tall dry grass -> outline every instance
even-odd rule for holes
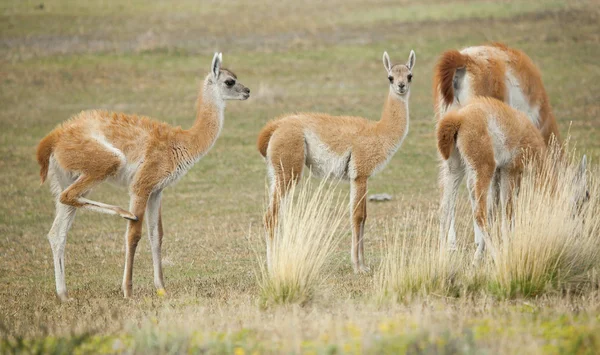
[[[383,254],[380,266],[374,277],[374,283],[378,302],[391,298],[400,301],[406,302],[417,296],[426,296],[432,294],[447,296],[457,296],[461,293],[462,271],[467,267],[462,253],[451,251],[439,244],[435,213],[411,213],[385,229]]]
[[[342,197],[334,185],[323,180],[315,188],[310,178],[301,186],[293,186],[290,190],[286,201],[282,205],[271,252],[272,270],[267,270],[264,261],[258,258],[261,266],[258,278],[261,294],[261,303],[265,305],[269,304],[304,303],[310,301],[327,276],[324,266],[341,240],[342,232],[339,227],[345,217],[346,208]]]
[[[437,295],[456,297],[463,295],[484,292],[499,298],[533,297],[551,293],[576,292],[598,287],[600,263],[600,205],[597,169],[590,169],[589,164],[583,180],[580,175],[580,161],[566,152],[560,160],[554,152],[538,165],[527,164],[518,195],[514,197],[514,220],[502,227],[500,211],[496,211],[492,226],[489,231],[490,239],[485,262],[477,267],[470,265],[475,247],[472,241],[472,211],[462,208],[457,209],[458,226],[469,226],[459,230],[459,249],[453,252],[448,251],[444,242],[438,240],[435,212],[426,217],[421,214],[407,215],[388,230],[381,264],[375,276],[375,293],[378,299],[406,300],[414,296]],[[581,205],[586,196],[586,185],[590,198]]]
[[[499,222],[492,230],[491,240],[497,255],[490,271],[491,287],[502,296],[512,298],[518,296],[532,297],[550,292],[580,291],[597,283],[597,271],[600,264],[600,204],[597,174],[597,169],[590,169],[582,176],[580,169],[580,160],[567,153],[563,159],[557,158],[558,154],[553,152],[535,167],[531,162],[526,167],[519,193],[515,198],[513,227],[502,228]],[[587,192],[592,197],[585,201]]]

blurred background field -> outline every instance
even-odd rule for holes
[[[600,7],[596,1],[516,0],[490,1],[354,1],[128,1],[37,1],[0,2],[0,231],[0,334],[11,339],[40,339],[68,350],[72,339],[113,352],[130,348],[165,352],[169,346],[198,342],[205,351],[267,350],[276,345],[280,351],[350,352],[360,344],[359,350],[397,349],[416,352],[523,351],[526,344],[532,352],[588,350],[600,345],[599,301],[595,293],[582,297],[555,295],[524,301],[499,301],[483,295],[459,300],[429,294],[383,310],[372,302],[373,280],[371,275],[354,275],[349,262],[350,229],[332,259],[326,291],[311,306],[259,310],[255,252],[263,253],[260,237],[265,190],[265,165],[254,145],[259,130],[266,121],[289,111],[318,111],[379,119],[388,86],[380,55],[386,49],[394,63],[405,62],[411,49],[417,53],[410,103],[410,133],[386,169],[370,181],[369,193],[390,193],[394,198],[390,203],[369,203],[366,236],[367,260],[375,270],[381,257],[386,224],[405,215],[435,210],[438,198],[437,163],[432,102],[432,71],[438,55],[445,50],[498,40],[526,52],[539,67],[563,136],[570,134],[578,152],[585,152],[593,163],[600,157]],[[249,101],[228,103],[224,129],[214,148],[175,186],[165,191],[163,202],[164,238],[163,251],[167,297],[156,297],[153,284],[151,256],[145,236],[136,255],[133,300],[123,300],[120,289],[123,264],[125,222],[117,218],[80,211],[68,237],[66,263],[68,289],[73,301],[62,305],[55,299],[52,259],[46,236],[53,220],[54,206],[47,186],[39,186],[38,167],[34,157],[36,143],[57,124],[83,109],[98,108],[146,115],[175,125],[192,126],[197,89],[215,51],[222,51],[224,62],[252,92]],[[128,206],[125,190],[106,185],[93,193],[97,200]],[[472,232],[465,222],[458,237],[471,249]]]

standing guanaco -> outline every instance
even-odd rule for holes
[[[351,185],[350,205],[352,225],[352,237],[351,258],[355,272],[366,272],[370,269],[364,263],[364,227],[367,214],[366,199],[368,178],[383,169],[398,149],[408,133],[409,117],[408,106],[413,69],[415,62],[415,52],[411,51],[407,63],[392,65],[387,52],[383,53],[383,62],[389,84],[389,91],[386,97],[381,118],[378,122],[359,117],[347,116],[333,116],[321,113],[299,113],[286,115],[267,123],[258,136],[257,146],[260,153],[266,160],[270,186],[269,206],[265,216],[265,224],[267,231],[267,264],[271,268],[271,249],[281,203],[286,196],[291,185],[297,183],[302,174],[304,166],[308,167],[315,177],[349,180]]]
[[[68,299],[65,278],[65,260],[64,256],[67,233],[79,208],[120,216],[128,220],[126,236],[126,254],[122,287],[125,298],[132,296],[132,276],[135,251],[141,237],[143,218],[147,217],[148,234],[151,246],[154,272],[154,283],[159,293],[164,291],[161,255],[163,232],[161,214],[161,199],[163,189],[178,180],[211,149],[222,130],[226,100],[248,100],[250,90],[239,82],[234,73],[221,67],[222,53],[215,53],[212,61],[211,72],[207,75],[199,92],[196,106],[197,112],[195,122],[191,128],[186,130],[144,117],[96,110],[82,112],[57,127],[42,139],[37,149],[37,159],[41,167],[40,176],[43,183],[48,177],[56,202],[56,216],[48,236],[53,254],[57,295],[63,301]],[[130,196],[130,209],[126,210],[119,207],[87,199],[87,194],[104,180],[128,187]]]
[[[546,145],[558,141],[560,137],[556,120],[554,116],[538,69],[530,58],[523,52],[500,43],[469,47],[461,50],[448,50],[441,55],[434,72],[434,109],[438,122],[448,112],[467,105],[475,98],[480,96],[495,98],[524,113],[521,117],[528,119],[541,134]],[[440,168],[441,208],[449,208],[450,212],[440,211],[440,216],[453,216],[455,212],[456,193],[462,181],[461,166],[455,164],[455,160],[442,160]],[[456,235],[453,217],[440,221],[440,240],[447,239],[450,249],[456,249]],[[492,199],[495,203],[499,203],[498,197],[499,191],[498,180],[493,180]],[[478,234],[476,230],[474,243],[479,244]]]
[[[449,170],[447,178],[453,181],[461,180],[465,174],[473,211],[475,237],[478,242],[474,260],[475,263],[482,257],[487,237],[488,212],[491,201],[492,181],[498,181],[503,224],[508,225],[507,221],[512,218],[512,199],[519,186],[525,163],[532,158],[535,165],[541,163],[550,149],[546,146],[543,136],[525,114],[496,99],[487,97],[479,97],[470,99],[470,103],[460,109],[451,111],[444,115],[438,123],[437,132],[437,142],[439,153],[444,161],[458,168]],[[585,186],[574,190],[578,196],[573,196],[576,205],[581,205],[588,197],[585,175],[587,157],[583,156],[576,182]],[[446,198],[440,208],[440,220],[450,220],[450,225],[454,225],[455,215],[449,205],[456,202]],[[452,185],[451,195],[456,200],[458,185]]]

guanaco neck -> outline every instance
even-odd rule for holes
[[[409,118],[409,107],[408,109],[409,92],[402,96],[397,95],[391,88],[385,102],[381,118],[377,125],[378,132],[383,136],[388,136],[393,142],[390,143],[397,144],[402,141],[408,132]]]
[[[183,131],[184,137],[183,141],[191,158],[199,158],[208,152],[212,147],[216,141],[222,129],[224,118],[225,101],[220,97],[214,84],[211,74],[203,82],[202,88],[199,91],[196,106],[196,119],[192,127],[188,130]]]

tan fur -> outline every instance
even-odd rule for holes
[[[547,145],[553,135],[558,141],[560,137],[556,120],[552,112],[548,98],[539,71],[528,56],[522,52],[499,43],[494,43],[489,45],[467,48],[459,52],[455,50],[450,50],[442,54],[435,69],[434,80],[434,107],[438,121],[452,106],[461,106],[469,102],[457,102],[457,96],[452,85],[456,69],[463,67],[466,69],[466,75],[472,80],[471,97],[480,96],[492,97],[505,102],[509,104],[509,99],[506,84],[507,71],[515,75],[522,91],[526,97],[530,106],[539,108],[539,121],[537,125]]]
[[[437,104],[440,94],[445,105],[450,105],[454,100],[454,95],[453,80],[457,69],[465,68],[469,59],[469,57],[460,53],[458,50],[448,50],[442,54],[436,66],[434,78],[434,103]]]
[[[398,91],[400,86],[409,88],[408,75],[412,76],[411,71],[407,65],[397,65],[386,69],[394,81],[387,96],[380,121],[376,122],[359,117],[347,116],[333,116],[321,113],[301,113],[286,115],[268,123],[260,132],[257,144],[259,152],[265,157],[272,176],[271,187],[270,206],[265,216],[265,225],[268,231],[268,249],[274,234],[281,201],[285,197],[290,186],[298,181],[306,164],[314,174],[351,181],[353,193],[351,207],[353,227],[352,259],[356,271],[368,270],[363,261],[363,235],[366,210],[367,179],[383,167],[396,151],[407,133],[408,127],[408,91],[400,95]],[[414,65],[414,52],[412,57]]]
[[[96,110],[82,112],[57,127],[43,139],[38,147],[37,155],[41,168],[40,174],[43,182],[50,168],[53,177],[53,189],[58,198],[57,211],[65,209],[62,205],[88,209],[118,215],[130,220],[127,229],[126,259],[123,286],[125,298],[131,296],[133,259],[137,245],[141,237],[143,219],[147,209],[152,214],[148,220],[155,270],[155,283],[158,289],[163,289],[162,272],[160,261],[160,247],[162,243],[163,231],[160,203],[163,189],[180,178],[205,154],[209,151],[219,135],[223,122],[224,99],[248,99],[249,90],[236,81],[236,75],[226,69],[220,69],[221,55],[214,54],[212,72],[206,78],[198,95],[196,121],[190,129],[186,130],[153,120],[147,117]],[[130,211],[114,206],[86,199],[86,195],[96,186],[107,179],[128,187],[131,198]],[[57,218],[49,236],[55,256],[56,275],[64,277],[64,266],[55,253],[64,252],[64,237],[75,214],[57,213]],[[57,291],[62,299],[66,298],[66,287],[57,280]],[[59,238],[55,235],[56,230],[62,230],[64,235]],[[66,223],[60,219],[64,214],[69,218]]]
[[[279,126],[281,120],[272,120],[267,123],[260,132],[258,137],[257,144],[257,148],[260,153],[265,158],[267,154],[267,149],[272,135]]]
[[[444,160],[448,159],[454,148],[456,137],[461,125],[462,121],[462,117],[454,112],[449,112],[444,118],[444,120],[438,125],[437,132],[438,150]]]
[[[454,160],[453,165],[462,167],[458,169],[466,170],[472,202],[476,233],[481,230],[484,237],[479,243],[476,259],[480,257],[484,247],[488,208],[491,198],[488,196],[493,179],[497,177],[504,188],[501,192],[501,201],[504,211],[511,212],[510,199],[514,188],[518,185],[523,169],[523,162],[527,159],[536,159],[545,154],[546,146],[542,136],[539,131],[523,114],[500,101],[492,98],[477,97],[471,100],[469,104],[456,111],[449,112],[439,121],[437,130],[438,148],[444,160]],[[452,201],[448,201],[443,198],[440,213],[441,238],[445,237],[453,212]],[[458,179],[451,176],[460,172],[455,171],[446,176],[444,189],[456,189],[458,185],[449,186]],[[456,191],[452,195],[456,199]]]
[[[55,131],[53,131],[41,140],[37,148],[36,157],[38,162],[40,166],[40,173],[41,183],[43,184],[47,178],[49,167],[49,160],[56,143],[57,135]]]

